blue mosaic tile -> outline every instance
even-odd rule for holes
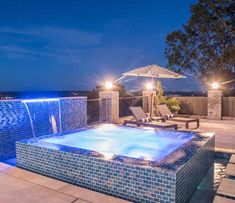
[[[60,133],[65,131],[74,130],[87,126],[87,109],[86,111],[87,105],[86,97],[76,97],[72,98],[62,98],[51,100],[27,100],[25,103],[25,100],[6,100],[0,101],[0,160],[6,159],[10,158],[15,157],[15,142],[20,140],[34,137],[38,137],[44,135],[56,133]]]
[[[142,162],[141,160],[123,157],[115,157],[110,160],[105,159],[102,155],[96,152],[82,149],[68,147],[54,144],[50,144],[43,142],[43,138],[34,139],[17,142],[17,166],[29,170],[86,188],[96,191],[135,202],[147,202],[151,203],[160,202],[167,202],[171,203],[176,202],[182,203],[188,201],[198,184],[204,176],[206,172],[210,167],[213,161],[214,151],[214,136],[206,137],[198,135],[190,141],[169,155],[169,156],[157,163]],[[174,162],[176,166],[173,168]]]

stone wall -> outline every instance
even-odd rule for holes
[[[117,122],[119,121],[119,92],[115,91],[101,91],[99,94],[99,100],[100,98],[99,105],[99,111],[100,121]]]
[[[208,119],[219,120],[221,120],[222,116],[222,92],[218,90],[210,90],[212,91],[208,91]]]

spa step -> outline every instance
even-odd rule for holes
[[[235,154],[233,154],[230,159],[229,162],[235,164]]]
[[[228,164],[226,168],[225,173],[230,176],[235,176],[235,164]]]
[[[233,197],[235,197],[235,180],[230,179],[226,178],[223,178],[222,182],[220,184],[219,189],[218,187],[217,193],[223,195]]]
[[[219,196],[215,196],[213,203],[235,203],[235,200],[226,198],[224,197]]]

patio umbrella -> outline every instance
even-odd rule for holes
[[[152,84],[154,79],[154,78],[177,79],[186,78],[186,77],[178,73],[172,71],[165,68],[163,68],[157,65],[153,64],[154,65],[150,65],[143,67],[134,69],[134,70],[129,71],[122,74],[123,75],[120,79],[127,76],[140,77],[148,77],[152,78]],[[153,104],[152,100],[153,94],[151,95],[150,118],[152,117],[152,108]]]
[[[156,65],[150,65],[143,67],[134,69],[134,70],[129,71],[122,74],[124,76],[144,77],[159,78],[178,79],[182,78],[186,78],[186,77],[180,74],[161,67]]]

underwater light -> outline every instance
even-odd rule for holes
[[[55,98],[49,98],[47,99],[30,99],[22,100],[23,103],[27,103],[38,102],[46,102],[55,101],[59,101],[59,99]]]

